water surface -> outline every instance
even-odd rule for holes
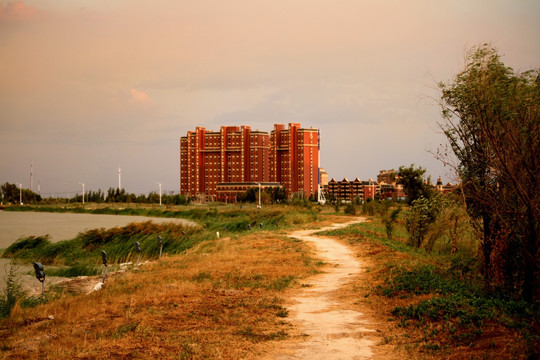
[[[32,236],[49,235],[52,242],[55,242],[74,238],[78,233],[97,228],[111,228],[117,226],[124,226],[133,222],[144,222],[150,220],[157,223],[164,223],[171,222],[187,224],[195,224],[189,220],[179,219],[150,217],[138,216],[85,214],[63,213],[23,212],[16,212],[0,211],[0,249],[4,249],[21,237]]]
[[[21,237],[48,235],[50,236],[50,241],[55,242],[74,238],[79,233],[87,230],[99,228],[110,228],[118,226],[124,226],[130,223],[150,221],[157,223],[165,223],[170,222],[186,224],[194,224],[193,222],[184,219],[162,218],[138,216],[85,214],[61,213],[25,212],[16,212],[0,211],[0,249],[6,248]],[[9,269],[10,260],[0,258],[0,292],[4,290],[5,286],[5,277]],[[20,270],[31,271],[31,264],[20,264]],[[38,281],[33,281],[35,286],[39,286]],[[31,280],[31,277],[25,276]]]

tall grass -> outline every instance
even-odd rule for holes
[[[11,266],[5,280],[6,282],[6,286],[4,290],[4,294],[0,295],[0,319],[7,317],[10,315],[17,302],[21,301],[26,295],[17,279],[17,272],[15,266]]]
[[[24,262],[38,261],[44,264],[53,265],[99,264],[101,260],[101,249],[107,252],[109,262],[114,263],[127,262],[138,256],[133,245],[137,240],[141,245],[141,258],[156,258],[159,254],[159,246],[157,240],[158,233],[162,238],[164,252],[177,253],[187,249],[207,238],[208,234],[201,229],[174,223],[156,224],[150,221],[142,223],[133,223],[123,227],[93,229],[82,233],[73,239],[52,243],[47,236],[36,237],[32,236],[19,239],[5,250],[2,256]]]
[[[253,211],[236,209],[220,211],[215,208],[190,209],[183,211],[164,211],[149,209],[99,209],[101,213],[109,211],[118,214],[137,212],[152,216],[156,215],[174,217],[188,218],[197,221],[201,226],[194,226],[172,223],[157,224],[150,221],[139,223],[132,223],[123,227],[93,229],[79,234],[74,239],[52,243],[48,236],[31,236],[19,239],[5,250],[1,256],[25,262],[39,261],[44,264],[53,265],[99,264],[101,260],[101,249],[107,253],[109,262],[118,263],[132,261],[140,255],[135,251],[134,243],[138,241],[141,245],[141,259],[156,258],[159,254],[157,235],[161,236],[163,244],[163,253],[176,254],[184,251],[206,240],[216,239],[216,231],[222,234],[266,230],[284,228],[316,219],[318,214],[314,210],[284,206]]]
[[[423,248],[408,246],[408,236],[403,223],[398,221],[392,239],[388,239],[382,218],[376,217],[370,222],[354,224],[348,227],[324,232],[323,234],[345,238],[354,246],[367,242],[390,249],[386,264],[381,264],[381,283],[372,290],[371,295],[385,297],[385,302],[406,303],[395,307],[390,312],[398,321],[398,327],[413,329],[421,329],[423,334],[422,340],[424,349],[433,352],[455,346],[474,346],[484,336],[493,336],[489,333],[495,327],[510,334],[518,332],[526,344],[523,353],[533,359],[540,353],[537,348],[540,343],[538,328],[540,317],[539,307],[519,299],[508,298],[500,294],[490,295],[483,291],[483,281],[476,256],[478,244],[465,224],[461,225],[461,235],[455,243],[457,251],[452,252],[451,239],[445,234],[439,237],[430,252]]]

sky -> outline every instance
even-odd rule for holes
[[[503,62],[518,72],[540,67],[540,1],[534,0],[289,0],[285,1],[239,0],[42,0],[0,1],[0,183],[20,183],[30,189],[30,166],[33,162],[33,189],[45,196],[73,195],[85,185],[86,191],[118,187],[118,168],[122,170],[122,186],[127,192],[139,194],[157,190],[160,182],[164,191],[179,192],[179,138],[199,125],[213,131],[224,125],[244,125],[270,132],[275,124],[301,123],[303,127],[321,129],[321,164],[333,179],[375,179],[380,170],[413,164],[424,167],[433,180],[441,176],[445,183],[456,179],[431,153],[447,142],[436,126],[440,118],[437,83],[450,81],[464,66],[466,49],[489,42],[501,53]]]

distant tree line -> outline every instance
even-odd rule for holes
[[[97,191],[88,191],[85,195],[85,202],[106,203],[154,203],[159,204],[160,200],[160,195],[155,192],[150,192],[148,195],[144,194],[137,195],[133,193],[126,192],[125,189],[109,188],[106,193],[101,191],[101,188]],[[185,205],[191,202],[189,198],[179,194],[174,195],[166,194],[162,194],[161,201],[163,205]],[[82,202],[82,194],[79,194],[70,200],[77,202]]]
[[[84,202],[103,203],[154,203],[159,204],[160,200],[159,194],[151,191],[148,195],[144,194],[138,195],[131,193],[127,193],[125,189],[109,188],[106,193],[100,189],[97,191],[88,190],[84,195]],[[40,195],[28,189],[20,189],[17,184],[6,183],[0,186],[1,201],[5,204],[10,203],[15,204],[19,204],[21,195],[23,204],[31,204],[45,201]],[[161,201],[163,205],[184,205],[190,203],[190,198],[179,194],[162,194]],[[72,202],[82,202],[82,194],[78,194],[70,198],[64,198],[65,201]],[[55,201],[60,199],[51,199]]]
[[[22,203],[33,203],[40,202],[42,199],[40,195],[28,189],[20,189],[17,185],[6,182],[6,183],[0,186],[0,191],[2,200],[2,203],[19,203],[22,196]]]
[[[287,201],[287,196],[284,187],[269,187],[261,190],[261,203],[267,204],[272,203],[282,203]],[[257,203],[259,200],[259,188],[250,188],[245,192],[237,194],[237,201],[244,203]]]

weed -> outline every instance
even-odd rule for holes
[[[108,333],[107,332],[107,336],[113,339],[119,339],[123,337],[127,334],[133,332],[138,328],[139,322],[130,322],[128,323],[120,326],[114,330]]]
[[[272,290],[282,291],[288,287],[295,281],[295,277],[293,276],[284,276],[286,277],[282,277],[275,279],[272,283],[267,286],[267,289]]]
[[[239,335],[247,338],[253,342],[267,341],[274,340],[280,340],[285,339],[288,335],[286,332],[282,331],[275,332],[267,334],[261,333],[257,333],[251,326],[246,326],[236,333]]]
[[[192,279],[193,281],[198,282],[202,282],[208,280],[212,280],[212,276],[209,273],[205,272],[199,272],[199,273],[193,276]]]
[[[4,294],[0,296],[0,319],[2,318],[9,317],[16,303],[23,299],[26,293],[22,289],[22,287],[18,281],[16,273],[16,266],[11,266],[6,278],[6,286],[4,290]]]

